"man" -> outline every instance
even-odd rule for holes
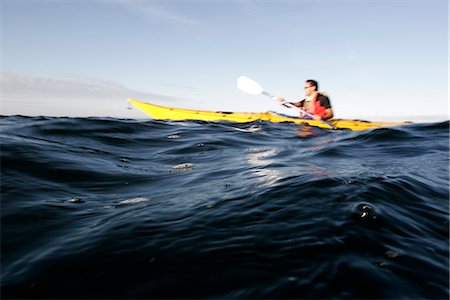
[[[333,111],[328,97],[318,91],[318,82],[314,80],[307,80],[304,88],[305,92],[306,98],[299,102],[288,102],[290,104],[300,108],[305,111],[313,115],[313,120],[327,120],[333,118]],[[278,101],[283,104],[287,101],[284,98],[279,98]],[[300,117],[304,117],[302,113],[300,113]]]

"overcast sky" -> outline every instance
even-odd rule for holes
[[[126,98],[135,98],[152,103],[187,108],[238,111],[254,111],[281,110],[280,106],[268,98],[244,94],[236,88],[236,78],[244,74],[256,80],[268,91],[292,100],[302,100],[304,81],[310,78],[319,80],[320,89],[329,93],[337,118],[408,119],[448,119],[448,0],[292,0],[288,1],[212,0],[147,1],[129,0],[2,0],[1,5],[2,32],[1,55],[1,114],[81,116],[144,117],[138,110],[127,110]]]

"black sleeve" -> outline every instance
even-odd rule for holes
[[[332,107],[331,106],[330,101],[328,97],[324,95],[319,95],[318,98],[319,96],[320,105],[325,108],[327,109]]]
[[[298,102],[288,102],[291,104],[297,106],[297,104],[301,106],[299,107],[303,107],[304,105],[305,99],[302,100]]]

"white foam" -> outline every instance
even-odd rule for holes
[[[144,197],[134,197],[136,198],[132,198],[120,201],[118,204],[119,205],[130,205],[137,204],[149,201],[151,199]]]

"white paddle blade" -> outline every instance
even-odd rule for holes
[[[256,82],[253,80],[245,76],[240,76],[237,80],[237,87],[241,90],[247,93],[255,95],[260,94],[264,91],[262,87]]]

